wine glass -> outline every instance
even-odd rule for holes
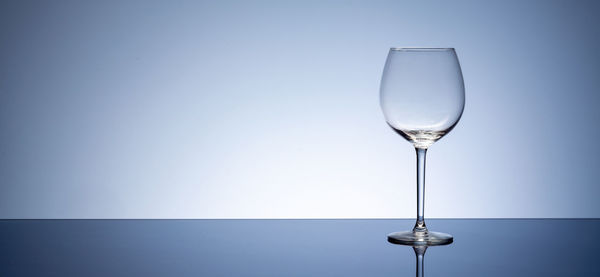
[[[410,245],[437,245],[451,243],[454,238],[448,234],[428,231],[424,219],[425,160],[427,150],[431,145],[453,129],[461,117],[464,107],[465,99],[463,78],[459,62],[454,48],[391,48],[389,52],[383,73],[380,90],[380,104],[387,122],[392,129],[414,145],[417,156],[417,221],[412,231],[396,232],[388,235],[388,242]]]

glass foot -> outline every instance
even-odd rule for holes
[[[414,232],[416,231],[405,231],[399,232],[392,233],[388,235],[388,240],[390,243],[406,245],[426,245],[430,246],[437,245],[444,245],[452,243],[453,239],[452,235],[438,232],[424,231]]]

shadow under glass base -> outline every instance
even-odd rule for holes
[[[444,233],[427,231],[404,231],[392,233],[388,235],[388,240],[390,243],[406,245],[426,245],[430,246],[437,245],[444,245],[452,243],[453,239],[452,235]]]

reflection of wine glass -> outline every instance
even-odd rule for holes
[[[421,244],[423,245],[413,245],[412,247],[414,251],[416,259],[416,276],[419,277],[424,277],[424,257],[425,253],[428,248],[429,247],[425,244]],[[446,243],[448,244],[452,243],[450,242],[451,243]]]
[[[453,48],[391,48],[388,55],[383,74],[380,91],[380,103],[387,122],[395,131],[414,145],[417,156],[417,221],[412,231],[397,232],[388,235],[388,241],[395,243],[413,245],[437,245],[452,242],[453,237],[448,234],[428,231],[424,219],[425,158],[428,147],[452,130],[459,120],[462,114],[465,100],[463,79],[457,56]]]
[[[416,244],[413,248],[416,258],[416,277],[424,277],[424,256],[427,249],[427,245],[423,245],[417,246]]]

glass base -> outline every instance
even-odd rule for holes
[[[413,231],[404,231],[402,232],[398,232],[392,233],[388,235],[388,241],[395,244],[410,245],[416,246],[421,245],[433,246],[434,245],[444,245],[452,243],[453,239],[452,235],[438,232],[424,231],[417,232]]]

